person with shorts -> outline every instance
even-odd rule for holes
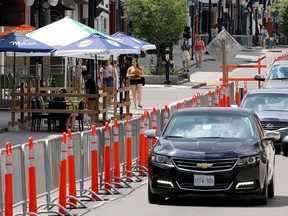
[[[183,66],[183,71],[185,72],[189,72],[189,62],[191,57],[190,56],[190,47],[187,40],[185,40],[180,49],[181,49],[180,54],[182,60]]]
[[[142,68],[139,66],[138,61],[136,58],[134,58],[131,63],[132,63],[131,67],[128,68],[126,76],[128,78],[130,78],[130,88],[132,92],[132,93],[134,108],[137,108],[136,99],[137,99],[139,108],[142,108],[141,102],[142,92],[142,82],[141,78],[144,77],[144,73]]]
[[[95,80],[90,76],[88,71],[87,70],[83,70],[82,72],[82,76],[85,81],[85,88],[86,94],[96,94],[96,87]],[[96,97],[87,97],[89,96],[85,97],[83,101],[87,104],[87,106],[88,110],[93,111],[97,110],[96,103]],[[91,126],[93,125],[97,126],[96,123],[96,114],[92,113],[94,114],[89,114],[91,121]]]

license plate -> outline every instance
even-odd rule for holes
[[[214,186],[214,176],[210,175],[194,175],[194,186]]]

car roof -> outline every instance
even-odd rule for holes
[[[223,107],[197,107],[193,108],[189,108],[181,109],[177,110],[177,114],[187,114],[187,116],[190,113],[209,114],[214,113],[220,114],[231,115],[235,114],[238,115],[245,115],[249,116],[253,114],[254,113],[252,110],[248,109],[241,108]]]
[[[288,88],[263,88],[259,89],[251,89],[248,94],[261,94],[259,93],[266,94],[273,93],[284,94],[288,94]]]

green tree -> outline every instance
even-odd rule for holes
[[[162,58],[165,54],[165,47],[171,47],[177,43],[182,36],[184,28],[186,24],[187,16],[187,0],[126,0],[123,1],[124,17],[126,20],[131,22],[132,26],[131,35],[138,37],[156,45],[157,59],[157,65],[160,66]]]
[[[278,10],[279,14],[278,20],[277,23],[273,24],[276,26],[277,24],[280,28],[280,31],[286,36],[288,36],[288,21],[287,23],[288,17],[288,0],[281,0],[281,1],[277,3],[273,3],[271,7],[271,11],[273,11]],[[281,24],[281,25],[278,24],[282,23]]]

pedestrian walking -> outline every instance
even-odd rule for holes
[[[137,104],[136,101],[138,101],[138,107],[141,108],[142,108],[141,102],[142,96],[142,85],[143,87],[142,81],[142,77],[144,77],[144,73],[142,68],[139,66],[138,61],[136,58],[133,58],[131,67],[128,68],[126,76],[128,78],[130,78],[130,88],[132,92],[132,98],[134,106],[134,108],[137,108]]]
[[[262,46],[262,47],[266,48],[266,42],[269,38],[269,34],[265,26],[262,26],[261,32]]]
[[[187,40],[184,40],[183,44],[181,45],[180,52],[181,60],[182,58],[183,70],[185,72],[189,72],[189,62],[191,58],[190,55],[190,51],[191,45],[190,47]]]
[[[196,40],[194,44],[195,57],[196,61],[196,66],[197,68],[201,68],[202,66],[203,61],[204,57],[205,49],[205,44],[203,40],[202,40],[200,35],[196,35]]]
[[[96,94],[96,87],[95,80],[90,76],[88,71],[87,70],[83,70],[82,72],[82,76],[85,81],[85,88],[86,94]],[[87,96],[83,101],[85,102],[88,109],[88,110],[93,111],[97,110],[99,108],[97,107],[96,106],[96,97],[89,97]],[[96,114],[92,113],[94,114],[89,114],[91,121],[91,126],[94,125],[96,125]]]

